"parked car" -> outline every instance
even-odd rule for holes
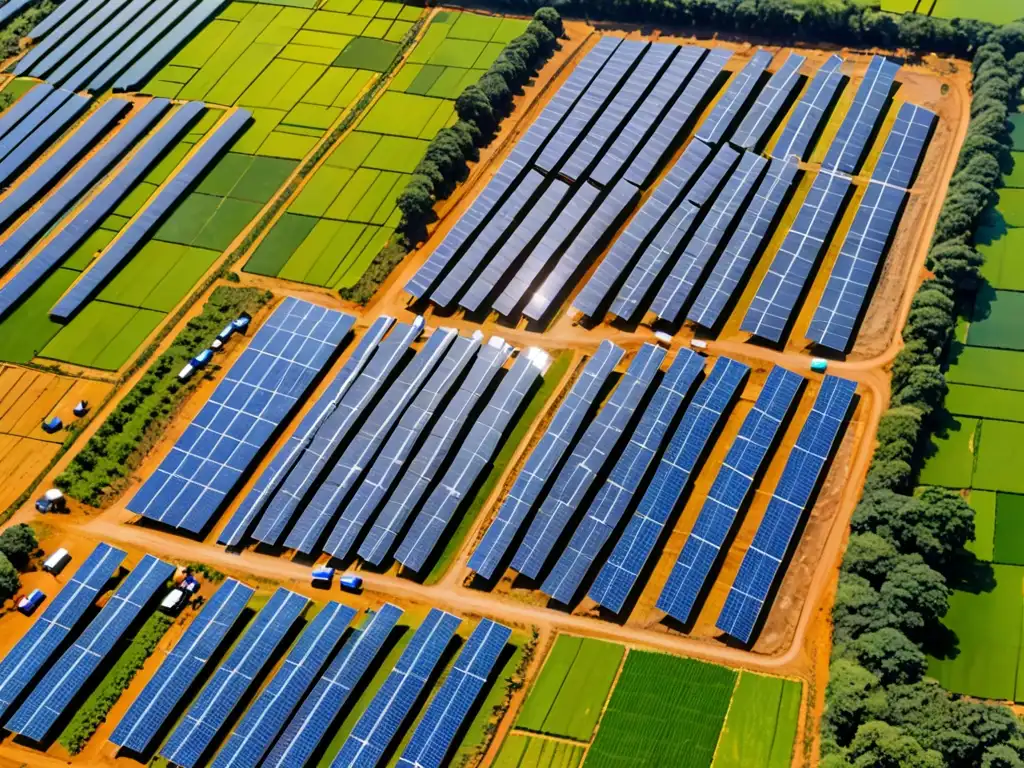
[[[66,499],[61,491],[57,489],[51,489],[45,492],[44,496],[36,500],[35,507],[40,513],[59,513],[67,511]]]
[[[87,400],[81,400],[73,407],[73,412],[76,417],[82,417],[88,412],[89,404]]]
[[[351,592],[359,592],[362,588],[363,584],[363,580],[361,577],[351,574],[345,574],[339,579],[340,586],[343,590]]]
[[[322,588],[329,588],[333,580],[335,568],[327,566],[321,566],[313,569],[312,574],[312,586]]]
[[[59,417],[55,416],[50,419],[42,423],[42,428],[46,433],[51,434],[58,432],[63,428],[63,422]]]
[[[827,369],[828,365],[828,361],[822,358],[813,358],[810,364],[811,370],[817,373],[824,373]]]

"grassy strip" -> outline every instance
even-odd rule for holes
[[[197,562],[191,562],[186,565],[192,572],[203,575],[206,579],[212,583],[219,583],[225,580],[226,576],[224,573],[206,564]]]

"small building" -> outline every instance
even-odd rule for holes
[[[43,570],[57,576],[72,559],[70,553],[64,548],[60,548],[47,558],[43,565]]]

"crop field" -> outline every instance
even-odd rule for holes
[[[579,768],[584,755],[584,746],[571,744],[561,741],[555,741],[525,734],[513,733],[506,738],[492,768]]]
[[[794,681],[756,675],[741,671],[711,768],[786,768],[791,765],[793,746],[797,731],[801,694],[801,685]]]
[[[882,10],[899,14],[915,12],[939,18],[954,18],[975,19],[996,24],[1004,24],[1019,18],[1019,9],[1014,8],[1013,3],[1002,0],[978,0],[974,2],[967,0],[881,0],[880,5]]]

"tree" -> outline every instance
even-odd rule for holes
[[[884,609],[878,592],[867,579],[859,575],[849,574],[840,579],[833,607],[833,642],[837,647],[845,645],[863,634],[883,628],[891,624],[892,618]]]
[[[884,686],[896,683],[912,683],[921,679],[927,667],[927,660],[922,650],[904,634],[893,627],[883,627],[860,636],[849,644],[849,650],[863,667],[876,676]]]
[[[831,663],[829,681],[826,693],[826,707],[823,720],[824,727],[841,747],[847,745],[862,723],[884,715],[887,708],[885,691],[881,688],[878,678],[852,660],[839,658]]]
[[[6,600],[12,597],[17,593],[21,586],[19,577],[16,569],[7,556],[0,552],[0,600]]]
[[[556,9],[548,5],[537,10],[534,14],[533,18],[543,24],[550,32],[553,35],[560,38],[564,33],[564,28],[562,18]]]
[[[851,534],[849,539],[841,568],[844,572],[860,576],[876,587],[882,583],[898,559],[899,554],[892,542],[873,532]]]
[[[901,555],[892,562],[879,591],[883,608],[891,615],[899,619],[898,625],[902,631],[912,633],[931,626],[948,612],[950,592],[942,575],[927,565],[918,554]]]
[[[494,124],[494,115],[493,108],[489,99],[478,84],[471,84],[466,87],[456,100],[455,107],[460,119],[480,126],[481,130],[490,131]]]
[[[7,528],[0,535],[0,553],[6,555],[8,559],[20,569],[24,569],[28,564],[29,558],[38,549],[38,543],[34,531],[29,525],[22,523]]]
[[[861,726],[850,745],[847,758],[855,768],[943,768],[944,764],[941,754],[934,750],[926,750],[913,738],[897,727],[881,721],[872,721]]]
[[[897,406],[910,405],[920,408],[925,414],[930,413],[940,405],[946,392],[946,386],[944,377],[938,365],[919,365],[911,371],[903,387],[894,393],[892,403]]]

